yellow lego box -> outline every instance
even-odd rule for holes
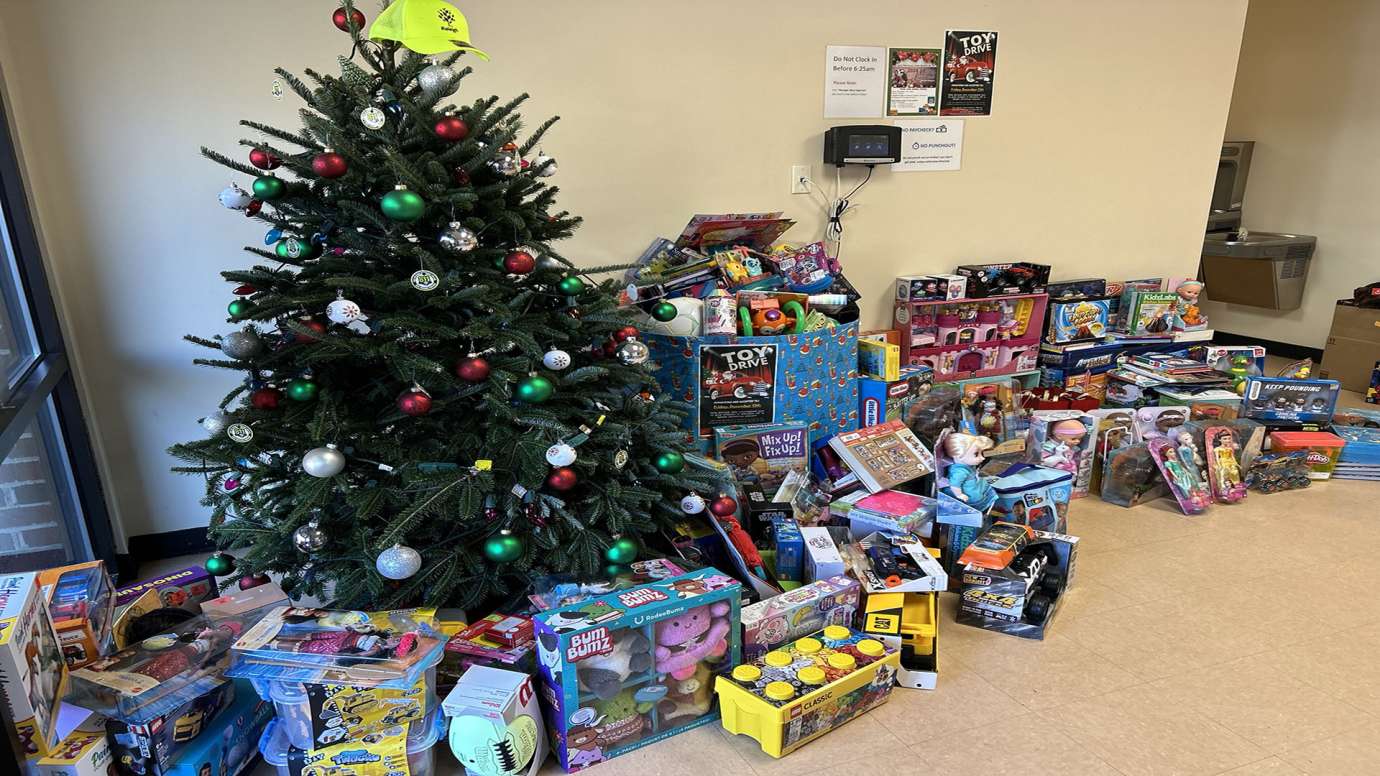
[[[899,651],[874,638],[842,626],[832,626],[770,652],[749,663],[736,666],[729,675],[717,677],[715,689],[718,696],[723,727],[731,733],[747,735],[757,741],[766,754],[779,758],[887,701],[899,667]]]

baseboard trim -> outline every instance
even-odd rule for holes
[[[1245,336],[1219,330],[1215,332],[1213,343],[1224,345],[1263,345],[1267,350],[1268,354],[1284,358],[1299,360],[1310,358],[1316,363],[1322,362],[1323,350],[1295,344],[1263,339],[1257,337]]]
[[[214,547],[207,534],[207,528],[201,527],[134,536],[128,540],[129,552],[127,557],[136,565],[178,556],[212,551]]]

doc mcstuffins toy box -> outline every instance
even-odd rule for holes
[[[571,773],[712,721],[719,716],[713,707],[712,682],[714,672],[740,662],[740,583],[714,568],[704,568],[539,614],[535,618],[545,714],[552,746],[562,767]]]
[[[1274,378],[1255,376],[1247,376],[1244,383],[1243,402],[1243,416],[1266,423],[1276,422],[1295,423],[1327,423],[1331,421],[1340,393],[1340,384],[1337,380],[1324,379]]]
[[[68,671],[59,639],[35,573],[0,574],[0,686],[7,712],[0,716],[16,730],[19,748],[16,753],[22,761],[32,761],[46,756],[53,751],[60,734],[57,723],[59,700],[63,698],[68,677]]]
[[[859,582],[847,576],[829,577],[747,606],[742,609],[743,641],[742,646],[743,660],[750,661],[789,641],[815,632],[829,625],[850,625],[857,611],[861,595]]]

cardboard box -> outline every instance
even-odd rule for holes
[[[1033,530],[1005,564],[970,562],[964,566],[957,622],[1026,638],[1042,639],[1075,575],[1078,537]],[[1014,526],[998,522],[975,543],[974,547],[981,547],[989,535],[1001,534],[998,544],[1005,545],[1007,541],[1004,533]],[[998,553],[995,557],[1005,560],[1008,556]]]
[[[69,667],[73,669],[79,668],[112,651],[113,641],[114,585],[102,561],[93,561],[46,570],[39,573],[39,583],[42,588]]]
[[[8,711],[4,716],[17,732],[19,754],[24,760],[33,761],[48,755],[58,741],[57,714],[60,700],[65,694],[68,670],[59,639],[35,573],[0,575],[0,685]]]
[[[144,717],[135,722],[112,718],[107,720],[106,731],[109,736],[115,761],[123,772],[151,776],[167,776],[176,754],[195,738],[199,736],[217,714],[234,702],[236,695],[236,682],[208,677],[205,682],[188,685],[184,691],[167,699],[167,710]],[[202,691],[207,684],[210,690]]]
[[[862,631],[901,653],[896,679],[898,685],[913,689],[936,689],[938,676],[937,656],[938,592],[918,593],[885,592],[868,594],[865,605]]]
[[[743,628],[742,658],[744,662],[749,662],[786,643],[820,630],[829,625],[850,625],[859,607],[861,596],[861,589],[857,581],[847,576],[836,576],[814,582],[742,608],[741,616]]]
[[[266,610],[270,607],[288,604],[288,598],[279,586],[271,582],[245,590],[238,590],[201,603],[202,613],[212,618],[220,618],[241,616],[260,609]]]
[[[896,380],[890,381],[861,376],[857,381],[859,401],[859,422],[861,427],[873,426],[892,420],[904,420],[906,412],[912,403],[929,391],[933,381],[933,371],[928,367],[903,367]]]
[[[112,755],[105,729],[105,718],[98,714],[83,711],[71,706],[64,706],[59,724],[64,727],[71,726],[63,724],[72,713],[79,713],[82,717],[75,727],[59,741],[48,756],[38,760],[33,765],[31,770],[39,776],[108,776],[112,769]]]
[[[543,726],[532,676],[513,671],[477,666],[466,672],[442,703],[443,708],[449,719],[449,746],[468,774],[504,774],[534,776],[540,769],[548,753],[548,745]]]
[[[174,758],[163,776],[236,776],[257,754],[257,745],[264,728],[274,716],[274,707],[271,702],[260,699],[249,686],[242,684],[237,689],[235,702],[223,710],[206,724],[202,733],[191,740]]]
[[[805,581],[805,546],[801,530],[794,519],[786,516],[780,516],[772,520],[771,537],[771,545],[775,552],[775,574],[778,580],[800,582]]]
[[[158,592],[163,606],[182,608],[194,614],[200,614],[200,603],[218,596],[218,590],[213,577],[202,566],[193,566],[152,579],[143,581],[119,589],[116,598],[116,606],[123,606],[132,602],[150,588]]]
[[[1347,300],[1343,300],[1335,306],[1333,321],[1318,374],[1322,378],[1336,379],[1346,389],[1365,394],[1369,387],[1372,368],[1380,358],[1380,309],[1358,307]]]
[[[843,559],[827,528],[819,526],[807,526],[799,529],[804,542],[805,553],[804,558],[804,573],[805,581],[814,581],[825,578],[844,574],[846,569]]]

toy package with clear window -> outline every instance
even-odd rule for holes
[[[1104,458],[1101,495],[1102,500],[1125,507],[1134,507],[1169,494],[1168,488],[1146,444],[1140,443],[1110,450]]]
[[[1181,432],[1176,439],[1157,437],[1148,442],[1149,451],[1184,514],[1191,515],[1201,514],[1211,505],[1212,499],[1204,460],[1189,432]]]

